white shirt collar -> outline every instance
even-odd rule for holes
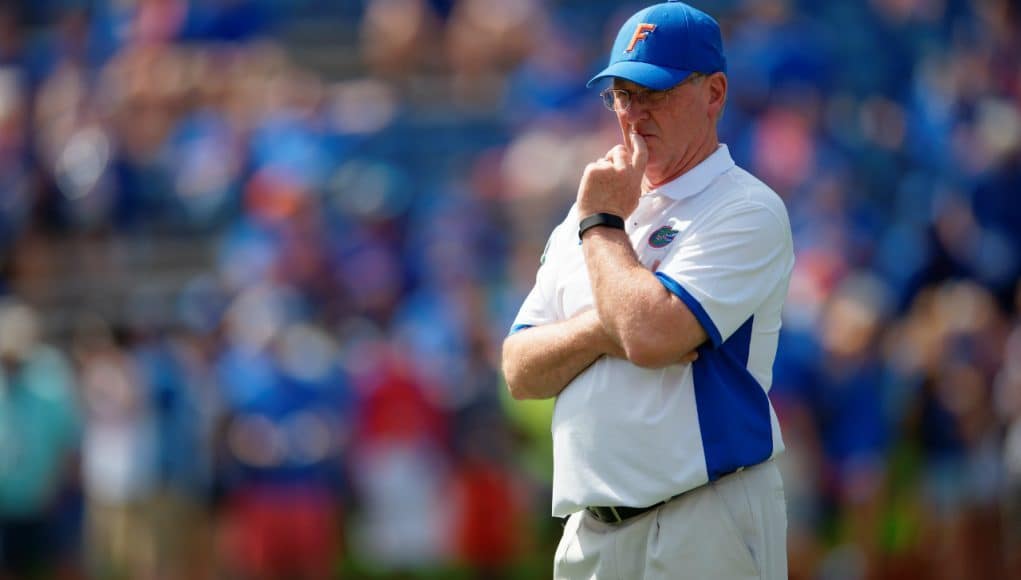
[[[668,196],[675,200],[679,200],[696,194],[704,190],[717,177],[731,168],[735,165],[726,144],[720,144],[713,153],[697,165],[674,179],[647,193],[647,195],[655,194]]]

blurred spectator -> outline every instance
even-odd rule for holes
[[[1017,549],[1021,544],[1021,318],[1016,314],[1012,322],[1012,331],[1005,344],[1003,360],[1005,364],[996,377],[994,396],[997,414],[1007,427],[1003,445],[1003,460],[1004,480],[1002,515],[1004,530],[1004,538],[1003,549],[1007,556],[1007,576],[1021,575],[1021,558]],[[1015,312],[1021,312],[1021,283],[1015,289]]]
[[[157,449],[155,420],[141,381],[140,370],[125,348],[125,336],[116,336],[105,322],[95,317],[83,319],[74,341],[74,352],[81,372],[83,407],[86,421],[82,446],[83,485],[87,500],[87,548],[90,567],[94,575],[145,577],[156,573],[154,493],[157,486]]]
[[[80,422],[75,381],[71,368],[63,354],[41,341],[39,318],[34,310],[22,303],[8,299],[0,303],[0,578],[50,577],[73,570],[76,565],[78,529],[73,497],[79,479],[76,463]]]
[[[367,5],[360,29],[361,52],[366,63],[377,77],[400,81],[428,66],[435,67],[437,62],[434,40],[438,32],[437,16],[427,0],[372,0]]]
[[[451,87],[457,101],[463,105],[497,102],[504,83],[503,74],[521,62],[532,46],[540,45],[544,42],[541,33],[547,28],[545,24],[546,14],[541,3],[531,0],[509,3],[496,0],[460,0],[455,5],[446,27],[445,48],[447,61],[451,69]]]
[[[223,452],[218,476],[223,488],[225,507],[220,541],[228,573],[255,578],[329,578],[336,564],[344,519],[340,501],[344,483],[342,462],[350,430],[351,388],[337,363],[337,346],[321,329],[295,321],[295,303],[284,288],[257,287],[241,295],[226,315],[231,345],[218,362],[226,425],[220,442]]]
[[[999,463],[1001,430],[993,421],[991,370],[999,366],[1005,326],[994,300],[988,291],[969,283],[947,283],[921,299],[912,322],[921,326],[915,336],[926,342],[921,345],[921,389],[916,395],[913,420],[923,457],[921,476],[923,508],[922,530],[927,544],[944,547],[926,556],[930,566],[928,574],[935,578],[959,578],[977,569],[990,578],[1003,575],[1004,556],[996,539],[999,524],[995,498],[1001,494],[1002,474]]]
[[[876,573],[868,569],[879,559],[878,533],[886,474],[885,458],[889,452],[890,436],[884,389],[888,382],[880,348],[880,322],[889,310],[890,301],[882,284],[873,277],[848,277],[830,297],[822,314],[820,356],[815,360],[813,404],[824,459],[821,485],[825,507],[833,511],[834,519],[847,527],[840,535],[862,563],[863,573],[868,578]]]
[[[188,345],[170,336],[162,337],[149,331],[132,336],[133,346],[132,355],[137,364],[144,395],[153,413],[155,466],[157,483],[153,504],[155,569],[165,577],[209,578],[211,573],[211,525],[206,514],[213,487],[212,454],[212,435],[213,421],[219,409],[211,386],[189,372],[187,367]]]
[[[375,351],[365,353],[373,357],[359,380],[364,399],[356,430],[352,461],[353,482],[362,507],[359,517],[359,528],[353,542],[354,556],[373,569],[405,573],[439,564],[443,554],[449,514],[444,508],[443,491],[449,480],[449,460],[446,454],[450,427],[449,420],[428,397],[426,386],[411,373],[412,368],[399,352],[380,343]]]

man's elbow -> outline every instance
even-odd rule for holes
[[[519,401],[547,398],[549,395],[541,395],[542,390],[536,388],[536,377],[527,375],[526,366],[516,362],[517,359],[504,357],[502,368],[503,375],[508,391],[512,399]]]
[[[522,387],[521,382],[516,373],[511,369],[505,363],[503,367],[503,375],[509,393],[514,400],[523,400],[527,398],[526,392]]]
[[[528,390],[514,383],[508,382],[508,390],[513,400],[520,401],[529,400],[533,398]]]
[[[519,366],[515,364],[516,358],[513,353],[513,348],[506,340],[503,348],[501,369],[510,395],[515,400],[523,400],[528,398],[527,390],[523,387],[523,383]]]

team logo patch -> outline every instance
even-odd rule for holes
[[[656,25],[647,23],[639,23],[631,39],[627,48],[625,49],[625,53],[629,53],[633,51],[637,43],[646,39],[650,33],[656,29]]]
[[[651,234],[648,240],[649,245],[654,248],[662,248],[670,244],[675,238],[679,232],[669,226],[663,226]]]

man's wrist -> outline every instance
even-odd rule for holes
[[[579,226],[578,233],[579,239],[582,239],[583,234],[590,229],[598,227],[605,227],[622,230],[625,230],[625,220],[620,216],[612,213],[602,212],[598,212],[587,216],[579,221]]]

